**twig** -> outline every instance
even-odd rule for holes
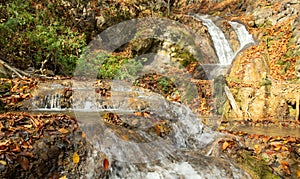
[[[5,67],[13,72],[19,77],[23,79],[24,77],[14,68],[10,66],[4,61],[0,59],[0,63]]]
[[[31,75],[17,68],[15,68],[15,70],[27,77],[30,77]]]

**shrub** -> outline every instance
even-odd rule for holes
[[[34,67],[36,69],[49,69],[59,74],[68,75],[72,73],[83,47],[86,45],[85,39],[85,35],[79,33],[75,30],[67,26],[68,17],[64,17],[61,11],[58,7],[64,1],[60,0],[54,3],[35,0],[30,1],[20,0],[10,0],[4,4],[0,4],[1,15],[0,16],[0,46],[2,50],[2,56],[7,58],[8,62],[22,69],[28,68],[29,65]]]
[[[107,79],[134,80],[135,76],[141,71],[143,67],[142,62],[137,60],[125,57],[108,54],[104,52],[99,53],[97,51],[96,55],[91,53],[83,55],[78,62],[75,76],[83,76],[95,78],[96,77],[100,79]]]

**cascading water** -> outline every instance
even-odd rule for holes
[[[243,24],[233,21],[229,21],[228,23],[230,24],[236,33],[238,37],[240,44],[240,49],[245,48],[243,47],[249,44],[254,44],[255,42],[252,35],[251,35]],[[238,49],[237,53],[239,51]]]
[[[73,109],[82,130],[84,130],[89,140],[94,147],[94,151],[90,153],[88,159],[84,165],[86,169],[82,177],[83,178],[170,178],[250,178],[246,173],[238,168],[232,163],[217,156],[213,157],[206,155],[215,141],[222,136],[218,133],[214,132],[203,126],[200,119],[196,117],[188,107],[178,103],[166,101],[164,97],[160,95],[139,88],[135,88],[120,82],[112,83],[111,97],[105,97],[96,92],[92,84],[78,82],[74,81],[72,92]],[[118,115],[132,127],[126,127],[105,124],[103,114],[107,112],[112,112]],[[104,153],[105,157],[110,161],[110,169],[104,172],[102,160],[97,160],[99,152]],[[157,134],[157,124],[161,124],[161,127],[165,124],[170,128],[170,132],[163,136]],[[148,115],[138,117],[133,113],[146,111]],[[52,102],[53,97],[48,93],[49,98],[44,98],[50,101],[50,107],[55,107]],[[52,96],[58,97],[58,93],[51,87]],[[56,91],[65,91],[59,88]],[[163,131],[166,128],[159,128]]]
[[[213,42],[214,48],[219,60],[219,64],[203,64],[204,69],[207,73],[208,78],[211,79],[215,78],[217,76],[226,74],[228,70],[229,66],[238,54],[250,46],[255,44],[255,42],[252,35],[250,34],[249,33],[244,25],[240,23],[232,21],[229,21],[229,25],[230,24],[237,35],[240,45],[239,49],[235,52],[234,53],[229,42],[226,38],[222,30],[217,26],[214,23],[207,15],[202,16],[195,14],[190,14],[190,16],[197,20],[202,22],[207,28]]]
[[[229,65],[231,62],[232,58],[234,55],[234,53],[229,43],[221,29],[217,26],[214,23],[208,16],[200,16],[196,14],[192,15],[191,16],[195,19],[201,21],[208,29],[208,31],[211,36],[214,46],[214,48],[218,57],[219,61],[221,65]]]
[[[255,44],[255,42],[252,35],[251,35],[243,24],[237,22],[231,21],[229,21],[229,23],[232,27],[236,33],[238,37],[240,45],[239,49],[237,50],[232,58],[232,60],[242,51],[251,46]]]
[[[90,157],[86,165],[89,170],[85,177],[90,178],[101,178],[106,176],[110,178],[185,178],[250,178],[247,174],[233,165],[230,161],[226,161],[220,158],[209,157],[205,155],[205,150],[221,135],[203,126],[200,119],[196,117],[190,109],[182,104],[166,101],[163,96],[153,93],[145,91],[139,88],[134,88],[118,83],[113,85],[115,90],[124,97],[115,96],[114,103],[121,104],[111,110],[129,123],[138,119],[141,124],[135,128],[125,128],[117,126],[108,126],[101,122],[99,113],[95,113],[89,116],[83,113],[76,113],[76,116],[80,123],[81,128],[85,131],[95,148],[95,152]],[[95,163],[95,154],[99,151],[104,152],[111,163],[111,169],[104,174],[100,172],[97,173],[97,168],[101,168],[102,163]],[[149,131],[158,121],[167,121],[170,125],[171,130],[170,134],[163,137]],[[146,102],[143,109],[135,107],[135,111],[148,111],[150,116],[138,117],[130,115],[134,109],[128,104],[134,99],[135,105]]]
[[[62,96],[61,90],[62,92],[63,88],[64,87],[58,84],[49,84],[47,85],[41,85],[39,89],[39,93],[41,94],[35,96],[33,99],[32,104],[32,108],[39,110],[62,110],[61,106]]]
[[[216,142],[222,135],[203,126],[200,119],[196,117],[189,108],[181,104],[167,101],[160,95],[126,85],[126,83],[112,83],[112,87],[110,92],[110,96],[104,96],[97,92],[92,83],[74,81],[72,85],[72,95],[71,97],[58,85],[56,90],[51,87],[51,92],[46,95],[41,95],[43,98],[36,98],[35,106],[37,110],[50,109],[63,109],[68,108],[74,111],[81,129],[83,129],[94,148],[85,164],[85,173],[81,178],[176,178],[250,178],[250,176],[242,170],[236,167],[230,160],[226,160],[219,156],[210,156],[212,144]],[[220,63],[218,66],[226,66],[230,65],[235,55],[223,32],[206,16],[191,15],[192,17],[206,25],[213,41]],[[246,33],[246,29],[243,25],[233,21],[231,24],[236,33],[240,41],[241,46],[239,51],[249,44],[249,42],[254,42],[252,36]],[[107,112],[119,116],[123,123],[128,124],[121,126],[109,124],[105,121],[105,115]],[[97,159],[105,157],[110,161],[109,170],[104,171],[102,160]],[[71,101],[72,105],[65,105],[66,101],[64,101],[66,97]],[[145,116],[139,116],[145,112]]]

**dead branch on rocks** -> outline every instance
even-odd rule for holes
[[[231,92],[230,91],[229,87],[228,86],[224,86],[225,93],[227,97],[232,108],[236,114],[238,118],[242,118],[243,116],[243,115],[236,102]]]
[[[24,79],[25,75],[27,77],[29,77],[31,76],[27,73],[19,69],[12,67],[5,62],[4,60],[5,60],[4,58],[0,56],[1,60],[0,58],[0,63],[6,68],[16,74],[19,78]]]

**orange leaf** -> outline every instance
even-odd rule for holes
[[[127,135],[122,135],[120,136],[122,140],[129,141],[129,139]]]
[[[288,162],[282,161],[281,164],[285,172],[289,175],[291,174],[289,167],[289,166]]]
[[[230,144],[226,141],[225,141],[222,146],[222,150],[226,150],[229,146]]]
[[[141,115],[142,117],[142,113],[140,112],[134,112],[135,115],[140,117]]]
[[[69,131],[68,130],[64,128],[60,128],[58,131],[64,134],[68,133]]]
[[[86,138],[86,135],[83,131],[82,134],[82,138]]]
[[[300,170],[298,170],[296,171],[297,177],[299,177],[300,179]]]
[[[146,113],[148,112],[143,112],[143,116],[146,117],[150,117],[150,114]]]

